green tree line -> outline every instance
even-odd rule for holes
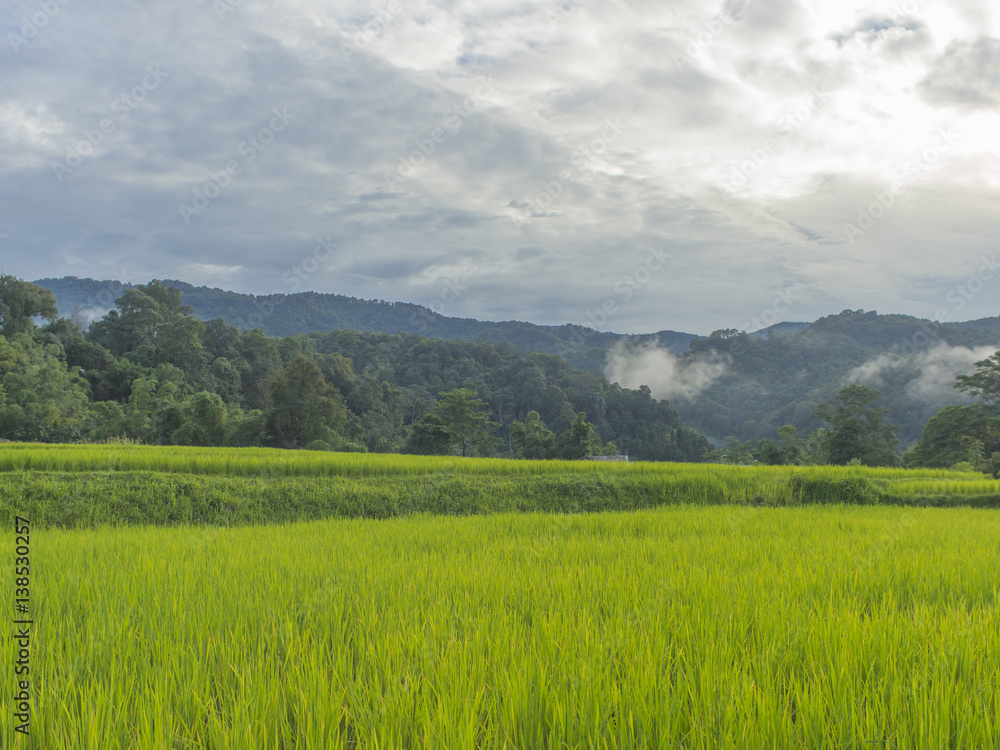
[[[693,399],[679,398],[673,403],[685,425],[713,440],[722,441],[727,435],[742,441],[777,440],[779,427],[791,425],[804,435],[825,424],[813,416],[818,406],[830,400],[844,384],[858,380],[854,370],[879,360],[878,374],[862,381],[879,388],[889,421],[896,426],[901,445],[912,446],[920,437],[926,424],[942,407],[969,401],[939,388],[935,378],[931,389],[914,386],[925,374],[921,363],[934,362],[934,348],[943,345],[958,348],[994,346],[1000,338],[1000,317],[941,323],[903,315],[880,315],[874,311],[848,310],[808,323],[787,322],[751,333],[729,328],[704,337],[667,330],[641,336],[598,331],[577,325],[543,326],[518,321],[491,322],[449,317],[419,305],[308,292],[255,296],[168,280],[162,284],[181,290],[196,319],[207,322],[218,318],[242,330],[258,327],[269,337],[285,337],[315,331],[347,330],[396,334],[414,333],[432,339],[510,344],[521,353],[541,352],[558,355],[578,370],[603,370],[609,350],[619,345],[654,344],[681,357],[681,365],[704,358],[728,363],[724,372]],[[67,277],[35,282],[55,293],[60,312],[86,325],[93,312],[107,310],[132,285]],[[552,426],[561,434],[566,425]],[[583,407],[592,419],[597,414]]]
[[[53,293],[10,276],[0,276],[0,439],[75,443],[122,438],[152,444],[249,446],[573,459],[592,454],[625,453],[638,460],[889,465],[974,468],[996,474],[1000,467],[1000,353],[978,363],[974,373],[958,377],[955,387],[975,399],[970,405],[948,406],[931,415],[917,444],[900,455],[900,424],[878,390],[852,383],[821,402],[803,402],[810,412],[777,428],[775,437],[730,436],[716,449],[701,435],[685,426],[672,404],[653,398],[649,388],[625,389],[552,354],[519,352],[513,344],[432,339],[414,333],[390,334],[344,330],[271,338],[258,329],[242,330],[220,320],[196,320],[179,290],[158,281],[123,289],[114,309],[83,331],[71,320],[59,318]],[[729,351],[737,363],[761,360],[774,342],[732,331],[691,342],[694,351]],[[832,347],[848,334],[847,324],[879,322],[861,311],[818,321]],[[713,409],[711,390],[686,409]]]
[[[727,438],[722,447],[709,453],[707,460],[725,463],[750,464],[846,465],[932,467],[980,471],[1000,478],[1000,351],[977,363],[974,374],[958,376],[955,387],[977,398],[974,404],[967,406],[949,406],[942,409],[928,422],[919,441],[901,455],[896,427],[887,423],[888,408],[879,405],[881,398],[880,392],[861,383],[844,386],[833,399],[816,407],[814,417],[827,423],[801,439],[795,425],[785,425],[778,429],[778,440],[741,441],[734,437]]]
[[[197,321],[178,290],[158,281],[124,289],[113,309],[83,332],[72,320],[58,318],[53,293],[12,277],[0,277],[0,438],[19,441],[78,442],[123,438],[149,444],[259,446],[357,451],[570,458],[594,452],[624,452],[640,460],[698,461],[712,447],[708,441],[683,425],[672,404],[653,398],[648,388],[624,389],[593,372],[583,372],[553,354],[518,352],[512,344],[431,339],[412,333],[398,335],[341,330],[271,339],[258,329],[240,330],[220,320]],[[559,436],[539,447],[523,433],[526,424]]]

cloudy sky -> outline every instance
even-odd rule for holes
[[[956,320],[999,314],[1000,280],[994,280],[1000,209],[1000,8],[987,1],[892,0],[854,6],[834,0],[728,0],[724,3],[624,0],[510,1],[177,0],[169,3],[9,0],[0,13],[0,257],[4,271],[27,279],[68,275],[139,282],[170,277],[254,294],[311,290],[431,305],[448,315],[555,324],[573,322],[621,332],[750,328],[779,320],[808,320],[850,307]]]

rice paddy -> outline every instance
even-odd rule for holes
[[[316,451],[293,451],[265,448],[211,448],[148,446],[120,444],[100,445],[7,443],[0,446],[0,471],[148,471],[235,476],[306,476],[317,477],[340,476],[411,476],[456,471],[462,474],[513,475],[618,473],[650,476],[677,475],[703,478],[707,476],[730,476],[759,481],[791,474],[814,477],[838,477],[860,475],[872,478],[906,482],[934,480],[961,481],[982,480],[984,475],[973,472],[958,472],[946,469],[916,469],[818,466],[813,467],[761,466],[751,467],[711,464],[633,462],[629,463],[574,461],[486,459],[388,454],[336,453]]]
[[[958,506],[1000,492],[983,475],[853,469],[481,461],[258,451],[0,446],[0,494],[4,511],[51,513],[32,529],[32,735],[14,735],[11,647],[0,664],[1,747],[89,750],[204,748],[552,748],[810,748],[1000,748],[1000,514],[984,507],[903,507],[941,497]],[[14,567],[0,565],[0,589],[13,598]]]
[[[6,444],[0,447],[0,518],[9,524],[17,512],[29,515],[37,525],[71,528],[121,524],[140,525],[208,524],[224,526],[341,518],[388,518],[420,513],[475,515],[502,512],[582,512],[627,511],[671,505],[736,505],[881,504],[1000,507],[1000,482],[977,473],[940,470],[871,469],[862,467],[751,467],[702,464],[570,462],[351,454],[263,449],[214,449],[170,447]]]

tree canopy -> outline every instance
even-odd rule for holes
[[[814,417],[828,422],[830,426],[826,442],[828,459],[831,464],[841,465],[856,461],[868,466],[890,466],[898,464],[898,440],[894,428],[884,422],[888,409],[874,405],[882,398],[877,390],[863,384],[852,384],[841,388],[836,397],[816,408]]]
[[[976,370],[973,374],[957,376],[956,388],[980,399],[989,406],[1000,406],[1000,351],[996,351],[991,357],[976,363]]]
[[[71,320],[53,318],[51,293],[10,277],[4,281],[5,327],[0,337],[0,438],[48,441],[85,441],[122,437],[150,444],[231,445],[393,452],[453,453],[457,455],[522,455],[513,449],[516,426],[534,413],[544,424],[541,451],[550,456],[553,443],[544,435],[569,432],[580,411],[592,416],[587,428],[600,443],[613,442],[637,457],[652,460],[699,460],[710,446],[706,440],[684,426],[671,403],[653,398],[648,389],[625,389],[550,354],[518,352],[511,344],[430,339],[414,334],[387,334],[341,330],[271,339],[258,329],[240,330],[221,320],[198,321],[178,289],[162,281],[122,288],[114,308],[83,331]]]
[[[423,453],[453,453],[465,457],[486,454],[494,441],[489,429],[491,423],[487,404],[476,397],[476,392],[463,387],[447,392],[441,392],[439,401],[415,424],[413,445]]]
[[[959,375],[956,379],[955,387],[980,400],[970,405],[950,406],[940,411],[928,422],[918,443],[908,453],[906,457],[908,465],[941,467],[956,466],[977,469],[1000,477],[1000,350],[989,357],[976,363],[974,373]]]
[[[33,318],[40,317],[52,322],[57,316],[56,299],[52,292],[9,275],[0,275],[0,333],[7,337],[30,332],[34,327]]]

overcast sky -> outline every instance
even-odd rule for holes
[[[620,332],[749,328],[780,320],[805,320],[853,307],[953,320],[999,315],[1000,279],[993,279],[1000,215],[1000,7],[987,1],[863,3],[758,0],[725,3],[580,0],[573,2],[448,1],[178,0],[158,3],[10,0],[0,12],[0,255],[4,271],[27,279],[68,275],[139,282],[165,277],[252,293],[318,291],[431,305],[448,315],[554,324],[572,322]]]

